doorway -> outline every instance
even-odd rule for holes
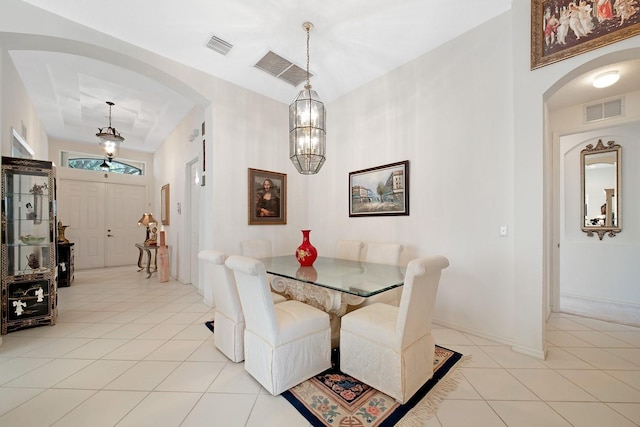
[[[60,179],[57,188],[57,220],[68,226],[65,235],[75,246],[75,269],[83,269],[109,267],[136,264],[138,251],[135,247],[135,243],[141,243],[144,239],[144,231],[137,226],[137,221],[145,210],[146,186]]]

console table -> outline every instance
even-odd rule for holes
[[[157,252],[158,246],[154,245],[134,244],[139,251],[138,263],[137,264],[139,269],[138,272],[146,270],[147,274],[147,278],[149,278],[153,272],[157,272]],[[145,265],[142,264],[143,256],[145,253],[147,256]],[[151,251],[155,252],[152,259]]]

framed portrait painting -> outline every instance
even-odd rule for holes
[[[352,172],[349,173],[349,217],[396,215],[409,215],[409,160]]]
[[[633,36],[640,34],[640,6],[638,0],[532,0],[531,7],[531,69],[535,69],[564,59],[590,51]]]
[[[286,224],[286,174],[255,169],[248,168],[248,221],[249,225],[263,225]]]

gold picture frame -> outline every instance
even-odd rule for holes
[[[640,8],[636,0],[615,1],[611,0],[531,0],[531,70],[539,68],[640,34]]]
[[[287,175],[280,173],[248,168],[248,221],[249,225],[263,225],[286,224],[287,206],[287,192],[286,183]]]
[[[170,184],[167,184],[161,187],[161,217],[161,225],[170,225]]]

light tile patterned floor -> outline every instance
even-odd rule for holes
[[[4,343],[0,348],[0,426],[194,426],[305,427],[309,424],[282,398],[269,395],[243,369],[243,365],[230,363],[213,345],[213,336],[203,324],[213,316],[194,287],[175,282],[159,283],[155,275],[148,279],[132,267],[76,271],[76,279],[72,287],[59,289],[59,317],[56,327],[45,326],[11,333],[3,337]],[[547,325],[548,357],[543,361],[512,352],[508,346],[454,330],[433,326],[437,344],[471,355],[472,359],[462,371],[463,379],[440,406],[437,414],[424,424],[429,427],[539,426],[640,426],[640,329],[563,314],[553,314]]]

